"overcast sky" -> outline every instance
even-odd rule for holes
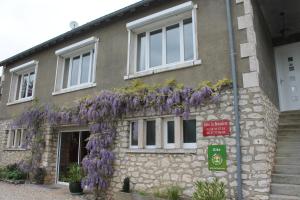
[[[0,35],[0,60],[3,60],[38,44],[70,30],[69,23],[72,21],[77,21],[80,26],[92,20],[102,16],[139,1],[140,0],[87,0],[83,1],[69,0],[0,0],[0,24],[1,28]],[[1,74],[1,68],[0,70],[0,76]]]

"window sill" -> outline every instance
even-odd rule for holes
[[[4,149],[4,151],[25,151],[28,149],[20,148],[8,148]]]
[[[7,103],[7,106],[12,105],[23,103],[28,102],[33,100],[33,97],[29,97],[31,98],[26,98],[11,102]]]
[[[127,148],[126,153],[139,154],[196,154],[197,150],[198,149],[128,149]]]
[[[195,60],[191,61],[188,61],[183,63],[172,65],[167,66],[159,68],[158,68],[151,70],[140,72],[134,73],[136,74],[131,74],[124,76],[124,80],[127,80],[151,75],[156,74],[163,72],[176,70],[185,68],[192,67],[197,65],[201,65],[202,63],[202,61],[200,60]]]
[[[74,92],[80,90],[91,88],[96,86],[96,83],[88,83],[90,84],[86,84],[70,88],[60,90],[60,91],[53,92],[52,94],[53,96],[67,93]]]

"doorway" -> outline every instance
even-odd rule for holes
[[[66,177],[67,179],[67,172],[70,165],[75,163],[77,164],[81,164],[82,159],[87,155],[86,144],[87,144],[90,133],[89,131],[81,131],[79,132],[63,132],[59,133],[58,149],[57,170],[56,182],[62,184],[67,184]]]
[[[280,46],[275,48],[275,53],[277,77],[280,105],[280,111],[300,110],[300,42],[289,44],[288,45]]]

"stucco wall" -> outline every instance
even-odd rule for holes
[[[39,66],[36,83],[36,97],[43,103],[51,103],[68,106],[81,97],[88,95],[93,95],[103,89],[109,89],[123,86],[129,83],[129,80],[124,80],[123,77],[125,75],[127,59],[127,41],[128,37],[126,27],[126,23],[184,2],[186,0],[171,0],[166,3],[162,3],[157,6],[138,11],[131,15],[127,15],[120,19],[104,26],[95,27],[95,30],[83,33],[79,36],[71,39],[66,39],[60,44],[39,53],[35,54],[6,67],[5,72],[5,80],[3,86],[3,100],[0,104],[0,119],[8,119],[19,114],[23,110],[31,104],[29,103],[24,103],[16,105],[7,106],[11,78],[10,76],[9,69],[32,60],[39,60]],[[201,65],[189,68],[143,77],[142,80],[152,83],[158,83],[163,82],[167,79],[173,78],[187,85],[192,86],[196,85],[204,80],[216,81],[225,77],[231,78],[231,70],[229,60],[229,54],[226,15],[225,1],[221,0],[193,0],[198,6],[197,12],[198,28],[199,56],[202,61]],[[54,51],[92,36],[99,37],[100,39],[96,72],[96,87],[66,94],[52,96],[54,86],[57,58]],[[239,82],[241,86],[241,74],[248,71],[249,61],[246,59],[238,59]],[[233,20],[236,31],[237,46],[247,40],[245,31],[237,31],[237,20]],[[233,4],[233,9],[234,19],[238,16],[243,14],[243,6],[240,4]],[[240,54],[238,47],[238,54]]]
[[[259,6],[257,0],[252,0],[253,9],[254,15],[254,27],[256,35],[257,44],[256,46],[257,52],[257,56],[259,63],[259,79],[260,85],[266,94],[276,106],[279,106],[278,88],[277,86],[276,69],[275,62],[273,45],[272,43],[272,39],[263,15]]]

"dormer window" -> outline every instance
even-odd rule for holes
[[[31,61],[29,62],[11,69],[10,71],[11,75],[11,85],[9,99],[8,105],[9,104],[19,103],[32,100],[34,96],[36,74],[38,63],[37,61]]]
[[[95,76],[96,58],[97,44],[98,38],[92,37],[87,39],[64,48],[59,50],[55,52],[58,57],[55,87],[53,95],[87,88],[95,86]]]

